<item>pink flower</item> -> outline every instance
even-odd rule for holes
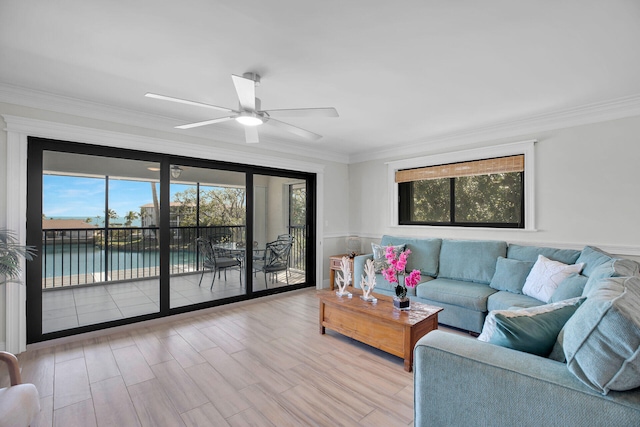
[[[403,274],[405,273],[408,257],[412,252],[408,249],[407,249],[396,256],[393,246],[387,246],[385,250],[385,257],[389,263],[389,267],[382,270],[383,277],[390,283],[398,283],[399,287],[403,288],[406,286],[411,287],[415,287],[418,283],[420,279],[420,270],[414,270],[404,278],[404,284],[401,284],[398,279],[398,273]]]
[[[397,277],[395,271],[392,266],[387,269],[383,269],[382,272],[383,276],[388,282],[392,283],[396,283],[398,282]]]
[[[419,270],[415,269],[409,275],[405,277],[405,283],[407,287],[411,287],[412,288],[416,286],[419,282],[421,275],[421,274]]]
[[[411,252],[409,250],[405,250],[407,251],[402,252],[399,257],[394,266],[395,267],[397,271],[402,272],[405,270],[408,256]]]
[[[393,260],[395,260],[395,254],[392,246],[387,246],[385,250],[385,258],[386,258],[388,262],[391,262]]]

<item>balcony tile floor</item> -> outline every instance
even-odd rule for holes
[[[43,333],[47,333],[119,319],[152,313],[159,311],[159,280],[155,278],[150,280],[140,280],[107,284],[99,284],[83,287],[44,290],[42,296]],[[245,294],[244,285],[240,283],[238,271],[229,271],[225,280],[224,271],[220,278],[216,278],[213,288],[210,291],[212,272],[205,273],[199,287],[200,273],[170,277],[170,307],[175,308]],[[289,272],[289,284],[304,282],[304,274]],[[264,279],[257,275],[253,283],[255,290],[264,289]],[[286,285],[283,272],[275,283],[269,282],[269,288]]]

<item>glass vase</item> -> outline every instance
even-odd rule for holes
[[[403,310],[409,310],[410,308],[410,299],[407,297],[399,297],[395,296],[394,298],[393,296],[393,304],[396,309]]]

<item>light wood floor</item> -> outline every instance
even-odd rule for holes
[[[318,331],[318,302],[313,288],[203,311],[144,327],[140,326],[116,333],[103,332],[102,336],[46,347],[30,348],[19,356],[24,382],[34,383],[40,392],[42,411],[34,426],[248,426],[404,426],[413,424],[413,376],[403,370],[403,360],[329,331],[323,336]],[[2,372],[1,383],[7,384],[6,372]]]

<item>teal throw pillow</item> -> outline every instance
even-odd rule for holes
[[[589,278],[578,273],[573,273],[562,281],[551,297],[550,302],[556,302],[577,297],[582,295],[585,286]]]
[[[376,273],[381,273],[382,270],[388,268],[389,264],[385,256],[387,246],[384,246],[372,243],[372,248],[374,260],[374,267]],[[392,246],[396,257],[405,250],[405,245],[398,245],[396,246]]]
[[[565,324],[584,300],[583,296],[568,300],[535,307],[513,310],[494,310],[487,315],[482,332],[478,339],[492,344],[545,357],[551,353],[559,333]]]
[[[631,390],[640,386],[640,277],[622,277],[602,280],[597,283],[584,303],[566,324],[563,343],[568,369],[582,382],[603,394],[607,394],[610,390],[621,391]]]
[[[491,288],[501,291],[506,291],[517,294],[522,294],[522,288],[531,269],[534,264],[533,262],[523,261],[501,257],[498,257],[496,264],[496,270],[490,284]]]
[[[588,277],[592,274],[593,270],[602,264],[613,259],[613,256],[603,251],[598,248],[590,246],[585,246],[577,260],[576,263],[584,263],[582,274]]]

